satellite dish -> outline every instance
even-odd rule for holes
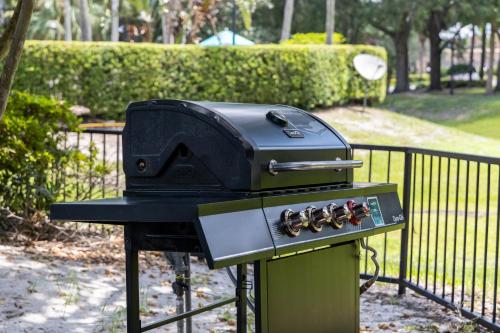
[[[384,60],[379,57],[373,55],[367,54],[360,54],[355,56],[353,61],[356,71],[365,79],[370,81],[374,80],[378,80],[383,77],[387,70],[387,66]]]

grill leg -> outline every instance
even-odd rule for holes
[[[190,259],[190,253],[186,253],[185,256],[186,269],[185,274],[186,291],[185,292],[185,301],[186,311],[191,311],[192,309],[191,288],[191,283],[190,278],[191,274]],[[186,319],[186,333],[192,333],[192,318],[190,317]]]
[[[247,294],[247,264],[242,264],[237,266],[237,280],[236,297],[238,298],[237,303],[237,333],[247,333],[247,302],[246,298]]]
[[[126,292],[127,314],[127,333],[141,333],[141,325],[139,307],[140,302],[139,299],[139,277],[138,256],[138,252],[133,243],[130,226],[125,225],[125,241],[126,263]]]

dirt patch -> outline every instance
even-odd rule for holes
[[[124,256],[121,237],[113,236],[109,240],[93,239],[78,243],[46,242],[35,242],[28,246],[0,245],[0,332],[49,332],[53,333],[78,332],[125,332],[125,295]],[[378,283],[361,297],[361,332],[484,332],[457,314],[409,291],[404,297],[397,297],[397,287]],[[144,324],[175,313],[175,297],[172,293],[171,285],[175,277],[161,252],[141,252],[140,260],[141,274],[141,316]],[[209,271],[204,262],[192,257],[193,306],[197,307],[233,295],[234,287],[224,270]],[[235,332],[235,309],[230,305],[193,318],[194,332]],[[176,332],[176,325],[169,325],[155,332]]]

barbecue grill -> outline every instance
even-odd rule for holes
[[[359,241],[364,237],[403,228],[404,222],[395,184],[353,183],[353,169],[363,166],[361,161],[353,160],[351,148],[338,132],[313,114],[289,106],[202,102],[174,100],[151,100],[129,104],[126,114],[126,125],[123,132],[123,166],[126,176],[126,188],[123,197],[118,198],[54,204],[51,208],[52,219],[124,225],[126,257],[127,295],[127,329],[129,333],[143,332],[229,303],[237,302],[237,332],[246,332],[246,310],[249,285],[246,268],[248,263],[254,263],[254,294],[255,327],[257,332],[359,332]],[[141,327],[139,313],[138,250],[203,253],[209,268],[213,269],[237,265],[236,297]]]

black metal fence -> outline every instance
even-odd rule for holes
[[[401,233],[392,233],[370,238],[371,245],[382,250],[382,281],[400,284],[400,294],[407,288],[450,308],[458,310],[465,316],[490,329],[500,330],[497,320],[497,292],[500,225],[500,159],[473,155],[412,148],[354,144],[355,156],[366,161],[367,168],[354,176],[357,181],[384,181],[398,183],[407,225]],[[367,262],[365,254],[364,262],[365,266],[364,274],[368,277]]]
[[[500,330],[500,325],[497,321],[497,292],[500,225],[500,158],[496,158],[405,147],[353,144],[354,157],[365,161],[365,167],[355,171],[355,181],[384,182],[397,183],[407,225],[403,232],[393,232],[372,237],[365,241],[377,249],[381,258],[381,272],[380,281],[398,284],[400,294],[408,288],[447,307],[460,311],[463,315],[490,329]],[[81,193],[85,193],[85,198],[100,198],[119,194],[124,187],[124,177],[121,167],[121,129],[86,129],[80,134],[70,133],[68,141],[83,150],[94,150],[107,172],[97,178],[89,172],[91,179],[79,179],[77,183],[93,185],[85,191],[72,191],[71,199],[82,199]],[[369,278],[372,268],[366,252],[362,259],[362,278]]]

